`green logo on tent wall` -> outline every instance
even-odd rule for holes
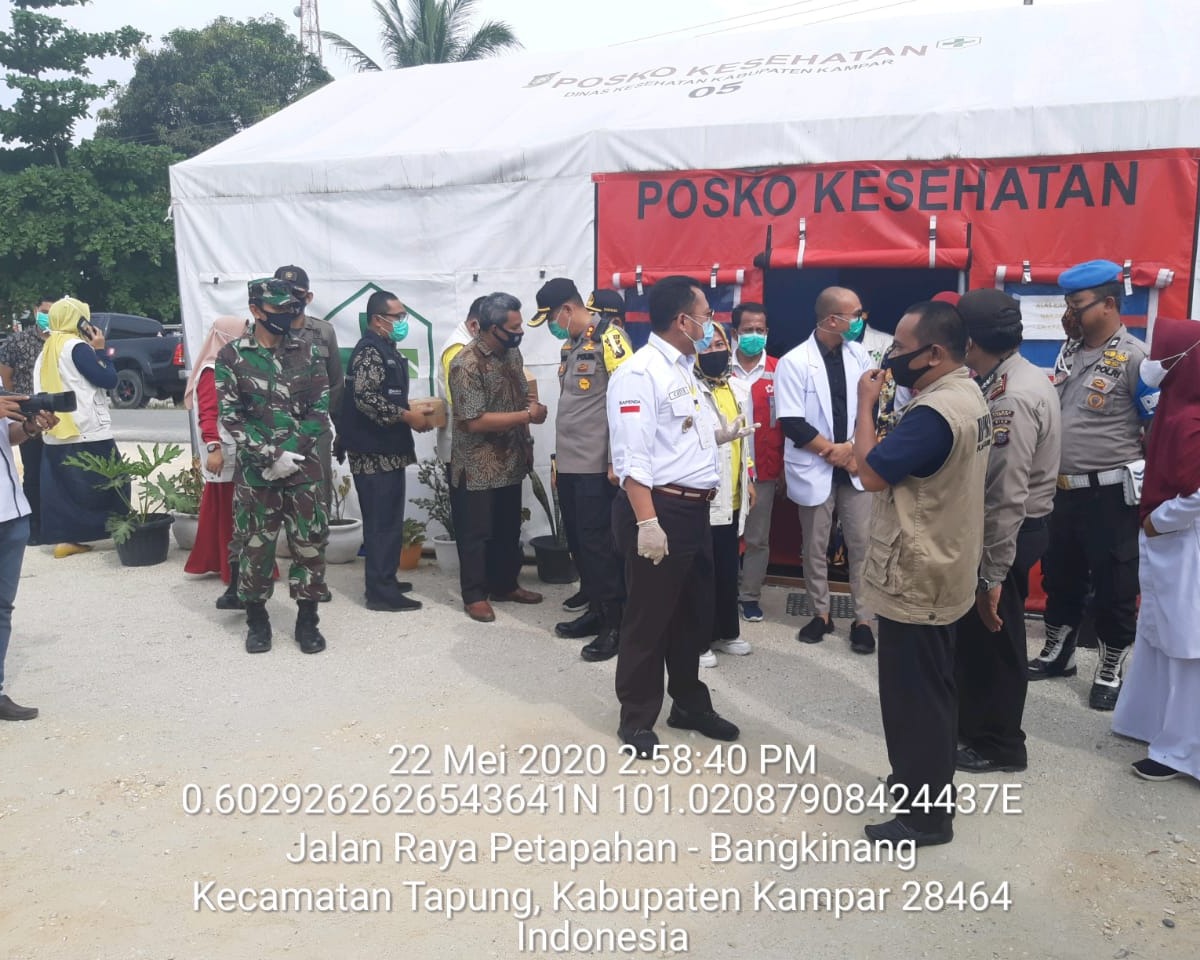
[[[363,308],[357,311],[357,326],[360,336],[366,332],[369,318],[365,311],[365,299],[375,292],[381,292],[383,288],[374,283],[367,283],[351,296],[335,307],[324,317],[325,321],[337,326],[337,319],[342,313],[359,305]],[[432,358],[434,352],[432,323],[418,312],[401,296],[401,300],[407,309],[411,332],[405,343],[419,342],[423,332],[427,357]],[[408,360],[410,380],[426,380],[430,397],[435,396],[433,362],[423,371],[418,347],[399,346],[397,351]],[[353,347],[343,347],[339,349],[344,367],[348,366]]]

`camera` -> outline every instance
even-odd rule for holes
[[[31,417],[42,411],[54,413],[69,413],[76,410],[76,396],[73,390],[58,393],[42,392],[34,394],[19,403],[19,410],[23,416]],[[9,396],[17,395],[9,391],[0,390],[0,395]]]

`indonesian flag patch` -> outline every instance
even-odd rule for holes
[[[636,414],[640,413],[641,404],[639,400],[619,401],[619,412],[622,414]]]

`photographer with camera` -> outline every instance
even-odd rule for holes
[[[34,368],[34,387],[41,392],[74,392],[77,406],[70,412],[63,411],[57,423],[45,433],[41,478],[42,503],[41,530],[43,542],[56,543],[54,557],[61,558],[92,549],[85,543],[108,538],[105,526],[108,515],[124,511],[122,501],[117,490],[97,490],[95,476],[85,470],[65,465],[64,460],[84,450],[105,458],[116,451],[107,394],[118,383],[115,369],[107,362],[104,335],[90,323],[90,308],[84,302],[68,297],[55,302],[49,310],[49,335]]]
[[[38,714],[38,709],[17,705],[4,692],[4,664],[11,633],[12,613],[21,573],[24,553],[30,530],[30,505],[17,481],[17,470],[11,447],[41,437],[42,433],[58,424],[58,418],[51,412],[40,410],[28,416],[21,411],[27,396],[0,393],[0,422],[7,435],[8,443],[0,445],[3,451],[0,466],[7,482],[0,481],[0,720],[16,721],[34,719]]]

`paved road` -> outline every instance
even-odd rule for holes
[[[149,408],[132,410],[112,409],[112,420],[115,439],[119,441],[133,441],[149,443],[162,443],[173,442],[187,446],[191,442],[189,426],[190,413],[182,407]]]

